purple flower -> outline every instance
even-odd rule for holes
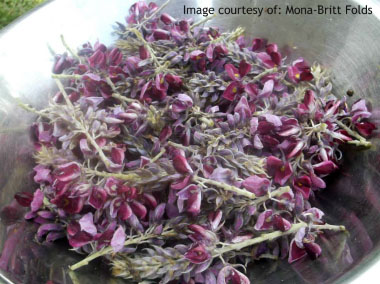
[[[278,230],[285,231],[289,230],[291,227],[291,223],[279,215],[277,214],[273,214],[273,210],[270,209],[263,212],[259,215],[256,223],[254,228],[258,231],[267,230],[274,228]]]
[[[36,212],[42,205],[43,204],[44,196],[43,192],[39,189],[38,189],[34,192],[33,199],[30,204],[31,210],[32,212]]]
[[[185,111],[193,106],[193,102],[192,98],[185,94],[179,93],[181,94],[178,94],[172,105],[172,111],[176,113],[180,113]]]
[[[302,81],[310,81],[314,78],[311,72],[310,68],[303,58],[299,58],[293,62],[292,66],[288,67],[288,75],[291,81],[295,82],[293,83],[298,83]]]
[[[16,193],[15,196],[16,201],[22,206],[25,207],[29,207],[33,199],[33,194],[28,192],[18,192],[20,193]]]
[[[93,214],[91,213],[87,213],[79,220],[80,230],[86,232],[92,236],[96,235],[97,231],[97,229],[93,221]]]
[[[243,91],[243,90],[240,83],[236,81],[232,81],[227,87],[225,91],[224,91],[222,96],[227,100],[232,101],[234,100],[235,96],[242,93]]]
[[[292,168],[289,162],[285,162],[285,163],[281,160],[273,156],[269,156],[267,159],[267,168],[269,173],[273,176],[274,176],[274,181],[280,185],[284,185],[291,176],[293,172]]]
[[[124,243],[126,239],[126,235],[124,230],[122,226],[119,226],[119,227],[115,232],[111,240],[111,243],[110,243],[114,251],[115,252],[119,252],[124,247]]]
[[[193,172],[193,171],[186,158],[184,155],[183,151],[179,150],[175,150],[173,154],[173,165],[176,171],[182,174],[192,174]]]
[[[266,40],[262,38],[254,38],[252,42],[252,51],[255,51],[263,49],[266,45]]]
[[[216,284],[225,284],[229,283],[234,284],[250,284],[250,280],[243,274],[231,266],[226,266],[219,271]]]
[[[248,190],[251,192],[252,192],[257,196],[262,196],[266,194],[270,185],[270,181],[266,178],[263,178],[258,176],[251,176],[249,177],[243,181],[242,185]]]
[[[304,199],[308,199],[310,194],[312,182],[309,176],[304,175],[294,179],[293,184],[294,189],[302,193]]]
[[[70,162],[65,164],[59,165],[54,173],[55,178],[60,181],[63,182],[67,182],[72,181],[78,178],[81,174],[81,169],[79,164],[75,162]]]
[[[314,164],[313,167],[314,171],[319,175],[325,175],[329,174],[337,169],[337,166],[332,161],[328,160],[329,161],[324,161],[317,164]]]
[[[90,205],[96,209],[101,209],[106,201],[107,197],[107,193],[104,189],[97,186],[94,186],[91,191],[91,193],[88,202]]]
[[[243,77],[249,73],[252,67],[250,64],[249,64],[244,60],[242,60],[239,64],[239,69],[238,69],[232,64],[226,64],[225,66],[225,70],[230,78],[230,79],[234,81],[238,81],[242,79]]]
[[[82,209],[84,204],[84,201],[82,197],[78,196],[70,196],[68,192],[65,193],[57,196],[55,198],[51,199],[51,203],[55,204],[57,207],[63,209],[66,213],[71,214],[75,214],[79,213]]]
[[[376,128],[376,127],[373,123],[369,122],[358,122],[354,124],[359,133],[365,137],[369,137]]]
[[[184,255],[184,257],[192,263],[196,264],[200,264],[205,262],[209,260],[211,258],[211,254],[207,251],[204,245],[199,243],[197,244],[193,244],[189,249]]]

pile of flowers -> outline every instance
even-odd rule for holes
[[[102,257],[111,264],[113,274],[134,281],[159,280],[163,283],[251,283],[242,272],[248,264],[262,258],[287,258],[290,263],[307,256],[315,259],[322,253],[317,238],[324,230],[343,231],[343,226],[326,224],[323,220],[324,213],[313,205],[314,194],[326,188],[324,177],[337,170],[342,159],[341,144],[349,144],[362,148],[371,146],[366,139],[376,127],[369,121],[370,113],[363,98],[348,106],[345,98],[334,97],[328,73],[318,65],[310,66],[302,57],[288,64],[276,44],[257,38],[251,42],[245,39],[242,27],[230,32],[221,32],[218,28],[203,26],[208,19],[193,24],[192,20],[178,19],[161,12],[167,3],[160,7],[153,3],[137,2],[130,9],[126,25],[119,23],[116,32],[119,38],[111,48],[99,43],[85,43],[77,52],[68,47],[68,54],[57,55],[53,70],[59,91],[42,111],[23,104],[24,109],[37,113],[38,118],[32,126],[36,161],[34,180],[38,186],[34,193],[20,192],[15,197],[20,204],[30,209],[24,217],[40,225],[35,238],[41,242],[50,242],[65,237],[73,249],[88,256],[70,267],[74,270],[88,264],[93,259]]]

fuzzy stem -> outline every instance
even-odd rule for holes
[[[145,19],[140,23],[135,26],[138,28],[140,28],[142,26],[156,15],[162,11],[162,9],[163,9],[169,4],[171,0],[168,0],[164,3],[148,17]]]
[[[72,74],[51,74],[52,78],[57,79],[78,79],[78,80],[82,78],[83,76],[84,75]]]
[[[20,107],[25,110],[29,112],[34,113],[42,117],[48,118],[50,117],[46,114],[40,111],[39,111],[32,107],[26,104],[25,104],[18,99],[16,97],[17,105]]]
[[[89,169],[86,168],[85,171],[88,174],[92,174],[97,176],[104,177],[108,178],[111,177],[122,180],[127,181],[135,181],[139,179],[139,177],[137,174],[133,173],[126,174],[120,173],[111,173]]]
[[[191,24],[190,30],[191,30],[195,27],[199,26],[203,24],[217,16],[217,14],[216,14],[209,16],[201,20],[196,23],[195,22],[192,26]]]
[[[170,141],[169,142],[168,140],[167,145],[172,146],[179,149],[186,151],[189,151],[193,153],[197,153],[197,151],[193,149],[192,150],[192,146],[184,146],[180,144]]]
[[[83,266],[88,265],[89,262],[97,258],[105,255],[110,254],[113,252],[113,248],[110,246],[108,246],[88,256],[84,259],[73,265],[69,266],[70,270],[74,270],[78,269]],[[134,244],[139,244],[149,239],[157,237],[169,237],[176,233],[173,229],[168,231],[164,232],[160,235],[152,234],[142,235],[138,237],[126,240],[123,245],[126,246]]]
[[[256,197],[256,195],[255,194],[243,189],[224,183],[209,179],[203,178],[198,176],[194,176],[193,179],[195,181],[206,184],[213,185],[217,187],[221,188],[227,191],[230,191],[242,196],[245,196],[251,199],[255,199]]]
[[[96,150],[105,166],[108,167],[110,166],[110,163],[108,159],[93,137],[87,130],[83,122],[80,121],[75,115],[75,108],[71,101],[70,100],[65,90],[63,85],[59,79],[55,79],[57,85],[63,96],[65,100],[67,105],[71,108],[73,113],[72,116],[76,122],[78,127],[81,132],[83,132],[92,145]]]
[[[288,186],[284,186],[286,187],[281,187],[276,190],[275,190],[264,196],[256,198],[254,201],[255,204],[259,204],[268,200],[272,198],[273,197],[281,196],[283,194],[291,191],[291,188]]]
[[[284,232],[280,231],[275,231],[271,233],[264,234],[258,237],[238,243],[234,244],[230,244],[218,249],[214,249],[213,257],[217,257],[222,255],[230,251],[239,251],[247,247],[260,243],[276,239],[282,236],[289,235],[296,233],[300,228],[309,226],[307,225],[309,224],[302,222],[293,225],[289,230]],[[325,230],[342,231],[346,230],[344,226],[339,226],[326,224],[324,225],[311,225],[311,228],[318,230]]]
[[[273,67],[275,68],[267,69],[253,78],[253,82],[257,82],[258,81],[262,78],[267,75],[278,71],[278,68],[277,67]]]
[[[75,53],[77,52],[74,52],[66,42],[63,35],[60,35],[61,41],[64,46],[70,54],[80,62],[81,62],[81,61],[80,57]]]
[[[141,33],[135,28],[130,28],[129,31],[133,32],[136,36],[143,44],[148,50],[152,58],[152,59],[156,65],[159,70],[163,69],[157,58],[154,51],[147,41],[146,41]]]
[[[164,147],[155,157],[151,159],[150,163],[154,163],[155,162],[164,154],[165,154],[166,151]]]
[[[350,135],[358,139],[360,141],[348,141],[349,144],[354,144],[358,146],[372,147],[371,146],[372,144],[363,137],[356,132],[352,130],[340,121],[338,120],[335,122],[342,128]]]

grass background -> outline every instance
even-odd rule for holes
[[[12,21],[18,17],[25,13],[39,4],[45,1],[46,0],[0,0],[0,29],[4,27]]]

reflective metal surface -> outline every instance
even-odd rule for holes
[[[15,97],[37,107],[45,104],[49,93],[54,93],[54,88],[50,76],[52,58],[49,47],[56,52],[62,52],[59,35],[63,34],[70,45],[75,47],[87,40],[93,42],[97,39],[107,44],[113,42],[110,33],[114,22],[123,20],[132,1],[120,0],[58,0],[47,4],[3,30],[0,35],[0,194],[1,202],[0,247],[1,251],[0,266],[2,278],[15,283],[45,283],[48,279],[58,283],[118,283],[123,281],[110,279],[107,268],[95,262],[83,270],[69,274],[66,266],[81,258],[74,253],[69,252],[64,242],[48,246],[38,245],[33,238],[34,226],[22,221],[22,213],[15,203],[4,209],[12,200],[16,191],[32,191],[31,171],[33,164],[31,156],[32,147],[27,128],[35,117],[16,107]],[[347,154],[344,168],[329,179],[328,188],[317,197],[316,204],[324,209],[328,216],[329,223],[345,224],[351,234],[327,235],[320,239],[324,249],[323,256],[316,261],[305,260],[290,265],[285,262],[258,262],[247,270],[254,284],[263,283],[345,283],[357,276],[355,283],[379,283],[374,279],[368,279],[365,269],[372,264],[380,266],[380,156],[378,138],[374,138],[374,146],[371,150]],[[351,101],[366,96],[375,111],[380,106],[380,2],[363,1],[360,5],[372,7],[373,15],[294,15],[277,15],[249,16],[233,15],[216,17],[212,23],[226,29],[242,26],[246,28],[248,36],[263,37],[278,43],[284,53],[293,58],[302,54],[309,62],[318,61],[333,72],[335,94],[342,95],[351,87],[356,93]],[[314,1],[245,1],[213,0],[204,1],[174,1],[164,10],[181,18],[184,4],[194,6],[250,6],[271,7],[276,3],[285,9],[286,5],[305,7],[312,5]],[[358,5],[358,2],[326,0],[323,5]],[[380,117],[380,110],[376,116]]]

